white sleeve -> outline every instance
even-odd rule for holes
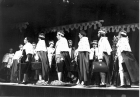
[[[68,43],[66,39],[64,38],[60,41],[59,45],[59,49],[60,53],[62,51],[69,51]]]
[[[33,46],[32,45],[28,45],[28,46],[26,50],[27,54],[33,54]]]
[[[110,44],[108,40],[105,40],[103,44],[104,44],[106,51],[108,55],[111,55],[111,51],[112,51]]]
[[[83,37],[79,42],[77,51],[86,51],[90,52],[90,47],[89,42],[87,37]]]
[[[8,62],[9,56],[9,55],[10,54],[6,53],[3,58],[2,61],[3,62]]]
[[[92,48],[91,48],[89,56],[89,59],[92,60],[93,58],[94,52],[93,54]]]

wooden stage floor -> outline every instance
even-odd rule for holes
[[[23,97],[27,96],[37,97],[69,97],[139,97],[139,87],[133,86],[130,88],[124,88],[108,87],[94,87],[92,86],[88,87],[78,86],[80,85],[72,86],[46,86],[34,85],[30,84],[26,85],[14,83],[0,83],[0,97],[10,97],[8,96],[17,97],[21,96]]]

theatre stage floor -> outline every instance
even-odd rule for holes
[[[44,86],[28,84],[26,85],[14,83],[0,83],[0,97],[10,97],[8,96],[17,97],[21,96],[23,97],[27,96],[37,97],[69,97],[139,97],[139,87],[137,86],[133,86],[130,88],[125,88],[107,87],[95,87],[91,86],[87,87],[77,85],[75,86],[48,86],[50,85]]]

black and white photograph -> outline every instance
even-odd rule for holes
[[[0,74],[0,97],[139,97],[139,27],[139,0],[0,0]]]

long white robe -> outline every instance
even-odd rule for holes
[[[109,42],[107,37],[101,37],[98,43],[98,59],[103,59],[103,52],[107,52],[108,55],[110,55],[112,50]]]
[[[62,37],[61,39],[56,42],[55,51],[56,49],[55,54],[57,54],[55,55],[60,54],[61,51],[69,51],[68,43],[66,39],[67,38]]]

